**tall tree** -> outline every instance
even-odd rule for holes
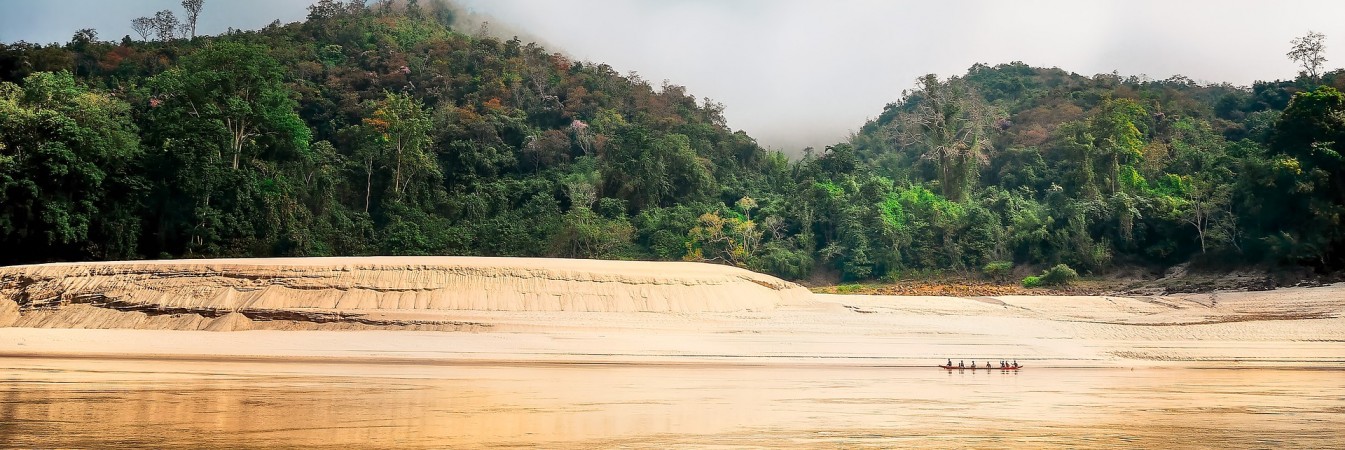
[[[173,12],[169,10],[163,10],[156,13],[153,19],[153,25],[158,40],[165,42],[171,41],[177,37],[180,31],[180,25],[178,20]]]
[[[1324,55],[1325,49],[1324,42],[1325,34],[1309,31],[1306,35],[1291,40],[1292,50],[1285,55],[1303,67],[1305,73],[1314,81],[1320,80],[1319,69],[1326,60]]]
[[[418,100],[408,94],[400,93],[387,93],[384,99],[378,103],[370,118],[365,119],[365,124],[375,130],[380,138],[393,173],[392,188],[394,199],[400,202],[417,173],[427,172],[438,173],[438,167],[430,153],[429,145],[431,141],[429,133],[433,125],[429,113]]]
[[[1142,150],[1144,146],[1143,135],[1135,124],[1146,116],[1145,110],[1132,100],[1124,99],[1109,100],[1099,106],[1098,111],[1090,120],[1092,134],[1096,141],[1095,145],[1105,158],[1108,185],[1111,195],[1121,191],[1122,167],[1136,161],[1142,157]]]
[[[141,37],[141,40],[148,40],[155,29],[155,23],[153,18],[147,17],[139,17],[132,20],[131,25],[132,29]]]
[[[177,83],[159,94],[165,98],[179,100],[184,114],[207,120],[227,130],[227,148],[230,154],[232,169],[238,170],[243,154],[256,139],[263,138],[268,141],[256,149],[278,151],[307,146],[309,131],[295,111],[297,105],[289,96],[289,89],[285,86],[281,67],[267,52],[265,47],[224,42],[209,45],[183,58],[180,68],[169,75]]]
[[[155,191],[156,215],[161,246],[168,251],[196,254],[268,254],[268,242],[296,227],[306,213],[297,207],[298,197],[284,167],[307,153],[311,132],[297,113],[297,105],[284,81],[282,69],[265,47],[218,40],[183,57],[177,67],[151,78],[146,84],[150,100],[146,120],[146,143],[159,148],[151,164],[155,178],[165,184]]]
[[[1190,226],[1196,231],[1202,254],[1206,253],[1209,245],[1211,230],[1217,230],[1221,220],[1230,220],[1223,217],[1230,199],[1230,184],[1218,184],[1209,174],[1197,174],[1183,177],[1182,194],[1175,203],[1173,210],[1178,220]],[[1225,240],[1230,237],[1220,236]]]
[[[1064,157],[1059,166],[1069,177],[1077,196],[1086,199],[1096,199],[1101,197],[1101,190],[1097,181],[1097,171],[1095,166],[1099,153],[1091,126],[1087,121],[1072,121],[1060,125],[1056,131],[1056,148]]]
[[[906,103],[914,107],[899,118],[897,138],[905,145],[921,145],[924,150],[924,157],[934,161],[937,166],[940,188],[944,197],[956,201],[964,201],[974,184],[978,166],[991,144],[990,133],[998,115],[970,84],[955,76],[944,82],[932,73],[917,80],[917,90],[907,95]]]
[[[1158,200],[1168,202],[1171,207],[1170,214],[1175,214],[1176,221],[1189,225],[1196,231],[1201,253],[1206,253],[1211,247],[1218,249],[1226,245],[1238,250],[1239,244],[1236,240],[1237,223],[1231,212],[1233,189],[1233,180],[1237,179],[1235,160],[1227,154],[1225,140],[1213,131],[1208,122],[1185,119],[1172,124],[1170,163],[1166,167],[1167,173],[1159,182]]]
[[[183,0],[181,4],[186,13],[186,20],[183,25],[188,32],[190,38],[196,38],[196,29],[200,12],[203,6],[204,0]]]

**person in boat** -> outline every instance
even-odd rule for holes
[[[1012,364],[1013,369],[1014,368],[1018,368],[1019,366],[1015,359]]]
[[[951,361],[951,359],[948,359],[946,366],[948,367],[952,367],[953,365]]]
[[[964,360],[960,360],[958,364],[958,368],[961,369],[961,368],[965,368],[965,362]]]
[[[973,360],[971,367],[972,369],[976,369],[977,367],[977,365],[975,361]]]

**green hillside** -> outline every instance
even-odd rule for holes
[[[140,39],[101,42],[93,30],[81,30],[67,45],[4,44],[0,55],[0,263],[188,257],[370,255],[490,255],[710,261],[738,265],[794,279],[820,275],[858,281],[917,271],[998,271],[1008,263],[1032,266],[1062,264],[1097,274],[1119,266],[1158,267],[1190,261],[1231,267],[1270,264],[1334,271],[1345,267],[1345,74],[1338,71],[1245,87],[1106,75],[1089,77],[1019,64],[977,65],[956,78],[926,77],[847,141],[792,159],[760,148],[751,137],[726,125],[720,105],[667,82],[659,86],[604,64],[573,60],[533,44],[453,27],[454,11],[437,3],[394,5],[323,0],[312,6],[306,22],[190,38],[186,26],[144,18]]]

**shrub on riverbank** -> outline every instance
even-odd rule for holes
[[[1076,271],[1065,264],[1059,264],[1046,270],[1040,276],[1028,276],[1021,281],[1024,288],[1032,288],[1044,286],[1067,286],[1079,279],[1079,275]]]

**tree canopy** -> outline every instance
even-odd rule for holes
[[[721,105],[668,82],[658,85],[600,63],[575,61],[534,44],[453,28],[454,10],[438,4],[320,0],[304,22],[211,36],[194,36],[201,1],[184,1],[185,27],[170,10],[134,21],[139,40],[99,41],[94,30],[80,30],[67,45],[3,44],[0,51],[0,186],[0,263],[95,259],[399,254],[533,256],[707,261],[737,265],[790,278],[874,279],[916,272],[1068,264],[1088,274],[1128,265],[1161,266],[1196,260],[1242,265],[1273,263],[1337,270],[1345,267],[1345,96],[1345,73],[1323,69],[1320,34],[1297,40],[1289,56],[1305,65],[1300,77],[1245,87],[1103,74],[1091,77],[1018,63],[972,66],[964,75],[924,77],[846,140],[795,159],[763,149],[747,134],[727,127]]]

